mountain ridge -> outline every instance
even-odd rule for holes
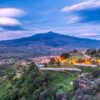
[[[58,54],[64,52],[68,50],[76,49],[80,49],[95,48],[100,48],[100,40],[96,40],[90,39],[80,38],[72,36],[65,35],[53,32],[49,31],[51,32],[37,34],[29,37],[26,37],[18,39],[10,40],[0,41],[0,53],[1,51],[3,52],[7,52],[7,54],[5,54],[5,56],[10,54],[11,53],[15,53],[19,55],[18,53],[20,52],[20,54],[24,52],[24,55],[28,55],[29,54],[33,56],[35,54],[39,55],[46,54],[46,56],[50,52],[54,54]]]
[[[26,37],[23,37],[15,39],[4,40],[0,40],[0,42],[7,41],[9,41],[16,40],[29,38],[40,35],[55,35],[53,34],[57,35],[61,35],[59,36],[63,35],[61,36],[73,37],[83,39],[84,39],[88,40],[86,39],[91,40],[100,41],[100,40],[92,39],[79,37],[68,35],[58,33],[50,31],[49,32],[43,33],[37,33],[37,34]]]

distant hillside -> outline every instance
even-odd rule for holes
[[[51,32],[49,32],[47,33],[34,35],[30,37],[17,39],[14,40],[0,41],[0,55],[4,57],[17,57],[15,56],[22,57],[33,56],[49,54],[58,54],[62,52],[66,52],[65,51],[77,48],[79,49],[86,48],[100,48],[100,41],[98,40],[86,39],[74,37],[73,36],[63,35],[57,33]]]

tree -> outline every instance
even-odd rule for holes
[[[78,50],[74,49],[74,50],[70,52],[74,53],[78,53]]]
[[[96,53],[96,49],[90,49],[86,51],[86,54],[91,55],[95,55]]]
[[[49,64],[51,64],[51,65],[56,63],[55,59],[53,58],[51,58]]]
[[[61,57],[65,59],[71,56],[70,55],[69,53],[63,53],[62,55],[61,53]]]

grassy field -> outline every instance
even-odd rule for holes
[[[78,54],[76,55],[70,56],[71,59],[79,59],[83,58],[83,55],[82,54]]]
[[[73,86],[72,84],[75,79],[76,79],[78,74],[73,72],[64,71],[64,72],[50,71],[43,71],[44,74],[46,72],[50,74],[50,75],[53,79],[50,84],[50,87],[55,90],[56,90],[56,87],[58,91],[59,90],[58,92],[62,93],[66,93],[71,90],[72,90]]]
[[[53,88],[60,87],[59,90],[60,93],[64,93],[71,90],[73,87],[71,83],[73,82],[73,81],[77,76],[77,75],[66,72],[51,72],[51,76],[53,77],[53,81],[51,83],[51,87]]]

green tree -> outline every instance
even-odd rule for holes
[[[65,59],[71,56],[70,55],[69,53],[63,53],[62,55],[61,53],[61,57]]]

